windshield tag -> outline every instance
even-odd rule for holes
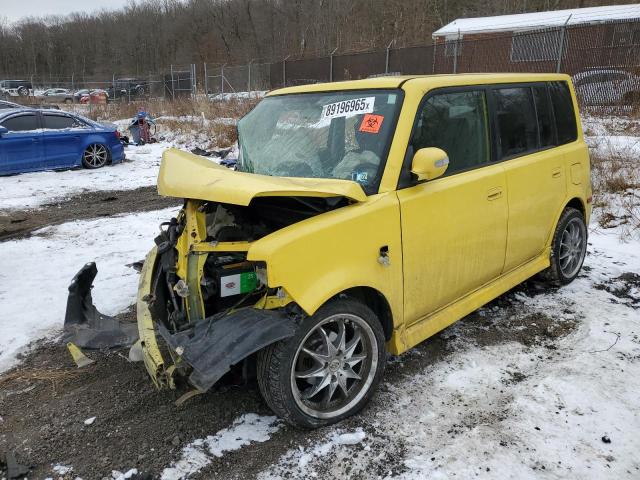
[[[327,119],[341,117],[347,117],[365,113],[370,113],[374,111],[375,96],[346,100],[329,104],[323,106],[322,111],[321,119]]]
[[[366,185],[368,180],[368,173],[366,172],[359,172],[357,171],[352,173],[352,181],[354,181],[358,183]]]

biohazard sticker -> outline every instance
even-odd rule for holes
[[[372,133],[377,134],[380,129],[384,119],[383,115],[370,114],[366,114],[363,119],[359,129],[360,132]]]

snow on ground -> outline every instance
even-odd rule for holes
[[[94,302],[101,312],[110,315],[126,310],[135,300],[139,273],[126,265],[143,259],[147,251],[151,248],[160,223],[167,220],[176,213],[176,208],[156,211],[131,214],[100,219],[71,222],[38,230],[29,238],[2,242],[0,252],[0,307],[3,330],[0,339],[0,372],[16,364],[16,355],[34,340],[53,336],[60,332],[64,318],[69,283],[78,270],[88,261],[95,261],[99,270],[92,291]]]
[[[59,171],[47,171],[0,177],[0,210],[19,210],[37,207],[55,201],[63,200],[68,197],[91,191],[130,190],[146,186],[151,186],[156,184],[162,153],[173,145],[166,142],[162,142],[141,146],[130,146],[125,149],[127,159],[122,163],[94,170],[82,169]]]
[[[262,478],[327,478],[372,473],[371,465],[380,462],[368,447],[377,443],[400,459],[400,467],[386,469],[382,462],[383,478],[421,479],[426,478],[552,479],[563,478],[640,478],[640,436],[640,310],[638,285],[627,284],[619,278],[623,273],[640,272],[640,240],[624,243],[613,233],[591,233],[589,255],[585,263],[587,273],[566,287],[533,296],[518,292],[512,300],[519,315],[550,315],[556,322],[577,321],[577,330],[553,344],[530,346],[512,342],[486,346],[477,346],[465,323],[455,324],[445,332],[454,342],[456,352],[397,383],[384,385],[372,407],[361,415],[363,427],[370,432],[365,448],[341,445],[308,458],[296,447],[283,456],[277,464],[261,474]],[[502,308],[481,308],[480,315],[499,326],[511,320]],[[619,292],[627,287],[635,302],[609,292]],[[304,452],[320,450],[326,441],[322,440],[316,445],[308,446]]]
[[[262,443],[268,441],[273,433],[277,432],[283,423],[274,416],[260,416],[251,412],[236,419],[231,426],[203,439],[194,440],[182,449],[182,457],[169,467],[165,468],[161,475],[161,480],[180,480],[185,479],[195,474],[212,462],[214,457],[222,457],[225,452],[237,450],[254,442]]]
[[[290,450],[280,459],[279,464],[259,475],[259,480],[274,480],[293,477],[298,478],[323,478],[313,468],[309,468],[309,464],[315,461],[321,462],[325,461],[328,455],[336,455],[332,462],[344,464],[348,463],[349,449],[340,446],[350,446],[360,444],[366,439],[366,433],[360,428],[353,432],[342,433],[342,429],[339,428],[329,434],[321,441],[306,448],[301,447]],[[366,444],[363,451],[369,451]]]

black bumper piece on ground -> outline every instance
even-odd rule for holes
[[[294,318],[284,310],[265,310],[248,307],[236,311],[218,319],[204,319],[189,329],[172,335],[164,326],[158,324],[158,331],[171,348],[193,369],[188,381],[199,390],[206,391],[226,373],[230,368],[253,353],[277,341],[293,336],[296,326]]]
[[[138,340],[138,332],[136,323],[122,323],[115,318],[100,313],[93,304],[91,293],[92,283],[97,273],[97,267],[93,261],[85,265],[74,277],[68,288],[69,292],[65,317],[63,333],[63,342],[71,342],[82,348],[97,349],[130,346]]]

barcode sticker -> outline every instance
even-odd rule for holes
[[[332,118],[353,116],[354,115],[374,112],[375,97],[367,97],[356,99],[346,100],[329,104],[323,106],[321,119],[328,119]]]

